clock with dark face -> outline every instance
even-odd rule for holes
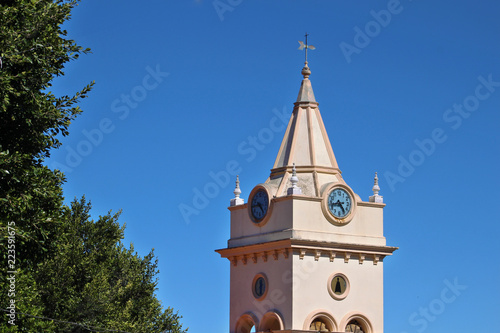
[[[250,204],[250,211],[253,218],[255,222],[259,222],[263,220],[266,215],[268,211],[269,203],[269,198],[267,193],[264,189],[260,189],[252,196]]]
[[[328,200],[327,204],[330,212],[334,217],[341,219],[346,217],[350,214],[352,207],[352,199],[350,195],[347,191],[342,188],[337,187],[337,188],[332,189],[328,196]]]

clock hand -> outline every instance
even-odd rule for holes
[[[261,203],[260,202],[257,204],[260,209],[261,209],[262,213],[264,213],[264,211]]]
[[[341,208],[343,213],[345,214],[345,210],[342,205],[342,204],[338,199],[336,203]]]

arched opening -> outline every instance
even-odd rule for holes
[[[373,333],[373,329],[371,324],[367,317],[361,314],[357,313],[349,314],[342,320],[341,328],[345,332],[364,333]]]
[[[242,316],[241,316],[238,321],[236,325],[236,333],[252,333],[257,332],[256,328],[257,326],[256,322],[257,322],[256,318],[252,315],[250,314],[246,314]]]
[[[319,310],[309,314],[304,323],[303,329],[318,332],[337,332],[337,325],[332,315],[328,311],[324,310]]]
[[[331,332],[331,331],[328,327],[328,325],[323,318],[315,318],[311,323],[309,330],[320,332]]]
[[[362,323],[356,319],[352,319],[354,320],[349,321],[347,325],[346,326],[345,332],[364,333],[366,333],[366,330]]]
[[[283,330],[284,328],[283,322],[280,316],[275,312],[267,312],[263,317],[261,321],[260,330],[258,331],[263,332],[267,332]]]

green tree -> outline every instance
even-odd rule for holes
[[[61,146],[57,135],[67,135],[69,123],[82,111],[75,103],[84,98],[91,88],[92,83],[72,96],[57,97],[48,90],[54,77],[63,75],[64,64],[90,51],[79,46],[72,40],[64,38],[68,32],[61,29],[62,23],[69,18],[71,10],[77,3],[73,1],[29,1],[4,1],[0,8],[0,127],[0,194],[1,234],[5,235],[5,221],[15,221],[17,231],[18,257],[23,260],[37,262],[41,253],[47,250],[50,245],[47,241],[56,230],[60,207],[63,201],[61,186],[64,181],[63,174],[43,166],[44,159],[50,156],[50,150]]]
[[[70,207],[64,206],[62,186],[66,178],[59,170],[51,170],[43,164],[51,150],[62,145],[58,138],[69,134],[68,127],[81,111],[77,104],[92,88],[93,82],[71,96],[56,96],[49,91],[53,78],[64,74],[63,70],[66,63],[89,51],[66,38],[67,32],[60,27],[67,20],[78,1],[52,0],[18,0],[0,2],[0,257],[3,266],[0,278],[0,308],[5,310],[10,302],[10,282],[7,278],[8,238],[9,227],[14,223],[16,260],[14,269],[15,287],[16,326],[9,325],[5,313],[0,318],[0,332],[81,332],[115,330],[130,332],[185,332],[179,321],[180,317],[170,308],[163,309],[154,293],[157,286],[157,261],[152,251],[144,258],[135,253],[132,247],[128,249],[122,244],[124,228],[118,225],[118,214],[102,216],[96,222],[89,219],[90,204],[83,199],[72,203]]]
[[[68,223],[64,223],[64,239],[60,239],[55,254],[39,267],[38,280],[41,285],[39,292],[47,313],[56,313],[67,321],[79,323],[83,326],[60,322],[57,326],[57,332],[87,332],[86,327],[98,327],[133,332],[162,332],[166,330],[173,332],[183,332],[178,315],[169,307],[165,312],[154,294],[157,284],[157,260],[152,251],[142,259],[132,248],[128,249],[122,245],[124,230],[118,223],[118,214],[102,216],[95,222],[90,219],[90,205],[83,197],[79,202],[75,200],[67,211],[65,218]]]

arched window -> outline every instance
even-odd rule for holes
[[[325,332],[331,332],[328,327],[326,322],[321,318],[317,318],[312,321],[312,322],[309,329],[314,331]]]
[[[283,321],[282,320],[278,313],[272,311],[267,313],[266,313],[261,320],[260,329],[259,331],[264,332],[279,331],[284,329]]]
[[[349,322],[346,327],[345,332],[364,333],[366,332],[362,325],[358,320],[355,319],[350,321]]]
[[[303,329],[318,332],[338,332],[337,325],[332,315],[328,311],[320,309],[309,314],[305,319]]]
[[[258,331],[256,330],[257,324],[257,320],[253,314],[244,314],[244,315],[240,317],[236,325],[236,333],[252,333]]]

